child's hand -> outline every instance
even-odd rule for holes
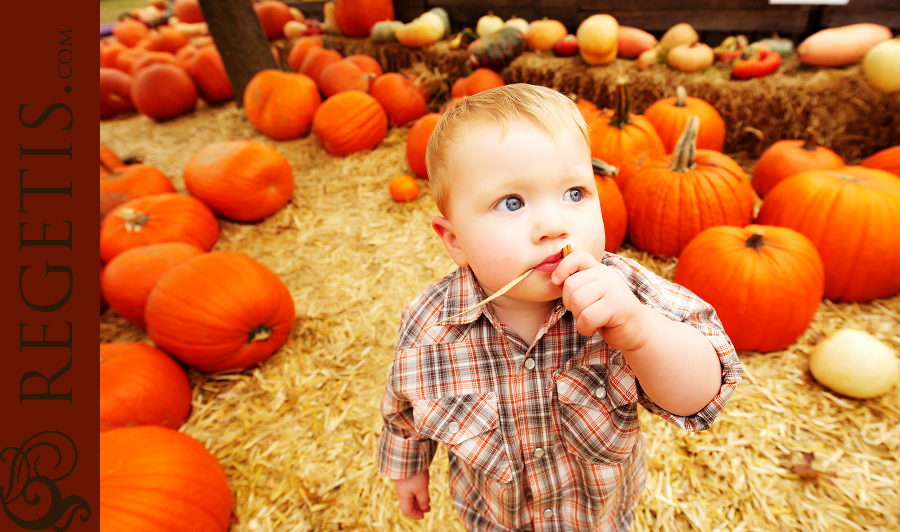
[[[405,516],[415,520],[421,520],[426,512],[430,512],[430,499],[428,494],[429,472],[425,469],[408,478],[395,480],[395,490],[398,496],[400,509]]]
[[[625,281],[612,269],[598,262],[589,253],[576,251],[564,258],[553,273],[551,279],[554,284],[562,286],[563,292],[562,299],[567,309],[571,311],[576,319],[576,326],[579,333],[589,336],[598,331],[611,347],[624,351],[632,351],[645,343],[645,308],[633,293]]]

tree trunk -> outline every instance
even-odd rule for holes
[[[243,104],[243,95],[246,86],[254,75],[261,70],[279,68],[271,51],[271,46],[264,32],[250,0],[198,0],[208,25],[209,31],[221,55],[233,89],[235,102],[240,109]]]

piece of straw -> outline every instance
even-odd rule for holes
[[[430,325],[429,328],[440,324],[476,309],[488,303],[494,299],[502,295],[512,288],[530,274],[535,268],[531,268],[516,278],[496,292],[476,305],[470,307],[461,312]],[[571,245],[567,244],[561,251],[563,257],[568,256],[572,251]]]

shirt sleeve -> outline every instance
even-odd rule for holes
[[[669,281],[649,271],[635,261],[622,257],[611,255],[616,258],[609,265],[618,271],[630,285],[638,298],[644,303],[673,320],[688,323],[707,337],[717,353],[722,370],[722,384],[717,395],[701,410],[690,416],[680,416],[670,413],[653,402],[638,384],[639,402],[649,411],[658,415],[667,421],[689,432],[704,430],[710,427],[717,416],[722,412],[742,378],[741,365],[733,344],[727,335],[713,307],[685,287]]]
[[[407,478],[429,467],[437,448],[437,442],[424,438],[416,432],[412,405],[408,397],[397,390],[397,377],[393,363],[380,407],[380,411],[383,419],[383,429],[378,440],[377,464],[379,471],[387,477],[393,479]],[[400,337],[403,338],[405,330],[415,326],[410,318],[409,307],[402,314],[400,324]]]

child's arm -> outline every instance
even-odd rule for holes
[[[716,351],[704,335],[690,325],[672,320],[640,302],[622,277],[584,252],[575,252],[562,260],[552,277],[553,283],[563,286],[563,302],[576,318],[577,329],[581,334],[590,335],[597,331],[611,347],[620,350],[646,393],[657,405],[676,415],[687,416],[694,414],[708,404],[717,394],[722,384],[722,370]]]
[[[397,494],[400,508],[403,514],[409,518],[416,520],[421,520],[424,516],[424,514],[430,511],[430,498],[428,494],[429,475],[429,471],[425,469],[408,478],[395,480],[395,490]]]

